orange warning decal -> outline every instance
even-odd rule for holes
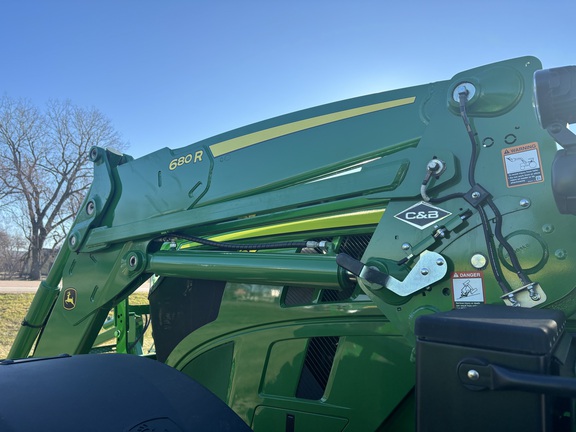
[[[534,142],[532,143],[506,148],[501,151],[506,178],[507,186],[510,188],[543,182],[544,178],[542,169],[538,143]]]

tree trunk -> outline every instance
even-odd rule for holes
[[[39,250],[35,247],[34,246],[31,250],[31,257],[30,268],[29,279],[32,280],[40,280],[40,275],[41,271],[40,264],[40,256]]]
[[[95,109],[86,110],[75,106],[68,102],[50,101],[44,114],[27,101],[15,100],[5,96],[0,98],[0,205],[13,216],[13,220],[29,241],[27,268],[31,279],[40,279],[43,266],[49,255],[43,250],[46,243],[53,249],[63,241],[84,194],[90,185],[92,166],[87,154],[92,146],[112,147],[122,151],[125,146],[107,118]]]

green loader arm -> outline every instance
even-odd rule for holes
[[[311,412],[297,395],[301,374],[285,369],[303,367],[316,340],[335,344],[330,376],[312,410],[328,420],[306,417],[302,422],[326,430],[341,430],[346,423],[354,430],[374,430],[394,421],[414,385],[414,327],[419,316],[486,304],[559,309],[569,317],[575,312],[576,238],[571,211],[557,209],[560,192],[553,188],[553,177],[566,174],[552,169],[558,151],[555,139],[539,123],[533,89],[534,73],[542,67],[535,57],[522,57],[461,72],[449,80],[345,100],[277,117],[176,149],[164,148],[138,159],[96,147],[88,154],[94,165],[94,181],[47,280],[42,283],[9,355],[13,358],[89,353],[109,312],[153,276],[157,281],[149,293],[158,359],[198,379],[230,405],[255,431],[285,416],[283,409]],[[362,401],[348,402],[333,395],[353,387],[334,378],[356,347],[354,367],[362,367],[361,357],[371,362],[367,375],[381,362],[385,376],[399,380],[385,395],[376,390]],[[190,298],[196,306],[187,313],[175,307]],[[390,342],[388,354],[381,355],[379,338]],[[208,377],[211,364],[227,378]],[[279,361],[280,352],[290,354],[290,361]],[[188,314],[200,321],[185,326]]]

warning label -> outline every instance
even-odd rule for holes
[[[531,143],[508,148],[502,150],[502,155],[507,184],[509,188],[542,182],[544,181],[538,145],[535,141]]]
[[[476,306],[485,303],[485,296],[483,280],[483,273],[479,271],[473,272],[456,272],[452,273],[452,292],[454,307],[456,309],[461,309]]]

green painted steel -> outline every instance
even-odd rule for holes
[[[555,307],[570,316],[575,312],[576,242],[572,216],[558,212],[551,191],[551,165],[557,150],[554,140],[539,127],[534,109],[533,73],[542,67],[534,57],[523,57],[462,72],[450,80],[350,99],[263,121],[178,149],[164,148],[139,159],[96,148],[89,154],[95,165],[95,179],[61,254],[49,276],[51,282],[37,294],[26,320],[33,325],[45,325],[35,346],[33,356],[89,353],[110,310],[116,306],[125,323],[116,320],[120,328],[119,351],[131,351],[138,334],[126,332],[126,298],[150,277],[160,276],[150,294],[156,341],[169,348],[164,362],[199,380],[236,411],[255,431],[296,430],[412,430],[414,426],[414,324],[417,316],[480,304],[522,301],[525,307]],[[331,246],[324,250],[314,247],[240,247],[238,251],[222,251],[185,240],[189,236],[247,244],[330,240]],[[11,358],[27,357],[40,330],[24,326],[11,350]],[[346,253],[365,270],[354,275],[337,265],[338,253]],[[470,91],[466,105],[469,131],[461,118],[458,92],[463,86]],[[527,277],[538,284],[540,300],[531,300],[523,286]],[[526,275],[519,279],[513,256],[517,257]],[[367,275],[375,269],[385,283],[377,283]],[[222,281],[222,292],[216,295],[214,285],[205,281]],[[494,236],[499,229],[511,248]]]
[[[224,280],[237,283],[261,281],[283,286],[285,285],[306,287],[311,286],[339,290],[347,283],[342,270],[338,268],[334,255],[330,256],[323,255],[309,256],[302,254],[234,252],[206,251],[179,252],[167,252],[157,253],[151,256],[147,270],[151,273],[178,278],[192,278],[214,280]]]

